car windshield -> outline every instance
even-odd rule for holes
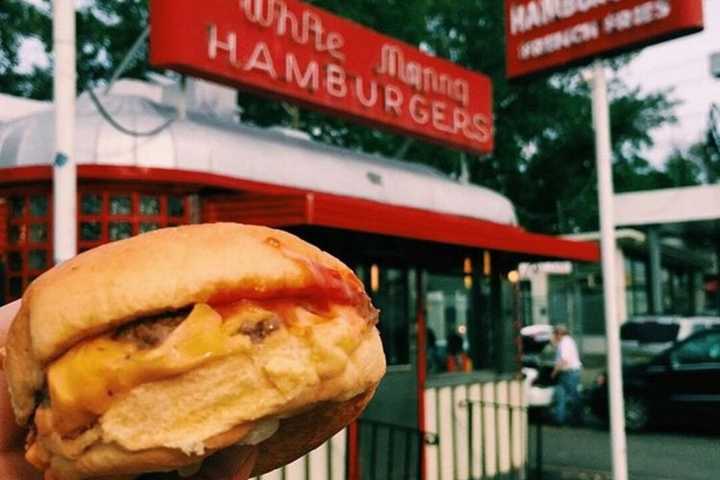
[[[522,336],[522,343],[523,353],[527,354],[536,355],[542,353],[546,346],[550,343],[548,339],[526,336]]]
[[[635,341],[641,344],[646,343],[664,343],[676,341],[680,326],[676,324],[652,322],[627,322],[621,326],[620,336],[623,341]]]

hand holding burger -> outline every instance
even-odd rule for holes
[[[378,316],[354,273],[335,258],[289,234],[272,229],[231,224],[213,224],[161,230],[93,249],[45,273],[29,286],[8,335],[6,369],[13,410],[18,423],[29,428],[26,458],[45,474],[45,480],[131,480],[150,472],[206,473],[227,475],[226,466],[243,467],[256,476],[290,462],[316,447],[359,415],[385,372],[385,360],[375,324]]]
[[[0,478],[22,480],[41,480],[44,475],[25,460],[24,455],[25,432],[15,421],[10,402],[4,373],[0,371]],[[228,448],[216,454],[204,462],[201,470],[187,480],[247,480],[253,469],[257,453],[256,449],[239,449]],[[0,347],[4,348],[7,331],[20,306],[20,300],[10,304],[0,307]]]
[[[24,459],[24,441],[23,430],[16,424],[7,389],[7,383],[4,373],[0,371],[0,478],[14,478],[22,480],[41,480],[43,476]],[[0,347],[4,347],[6,334],[12,320],[20,307],[20,301],[0,307]]]

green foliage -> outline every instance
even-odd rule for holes
[[[87,6],[78,10],[77,18],[78,64],[78,87],[81,92],[89,85],[105,82],[111,78],[115,69],[122,61],[148,24],[147,0],[95,0]],[[133,62],[124,73],[125,77],[144,79],[150,68],[147,62],[148,55],[147,48],[145,47],[136,53],[137,61]]]
[[[502,1],[417,0],[309,0],[313,4],[491,76],[493,80],[496,148],[492,155],[483,158],[377,130],[241,92],[239,103],[244,121],[264,126],[283,125],[308,131],[316,140],[343,147],[431,165],[449,174],[459,175],[463,161],[469,167],[470,181],[504,193],[515,203],[522,224],[530,229],[552,233],[596,229],[597,225],[593,130],[589,87],[576,70],[512,84],[506,80]],[[673,120],[670,91],[646,93],[629,88],[616,78],[611,83],[611,115],[616,187],[619,192],[698,182],[697,160],[685,158],[693,152],[678,152],[663,171],[654,168],[642,154],[651,143],[650,130]],[[78,14],[78,89],[108,80],[147,24],[147,0],[99,0],[84,3]],[[12,27],[0,29],[0,91],[38,98],[49,98],[51,82],[48,70],[19,73],[13,67],[18,64],[17,49],[22,38],[34,35],[50,48],[49,2],[44,0],[45,9],[36,8],[22,0],[0,0],[0,21]],[[150,70],[146,51],[141,51],[124,76],[144,78]],[[624,55],[608,63],[613,70],[630,61],[632,56]]]
[[[52,78],[49,70],[35,67],[28,71],[20,71],[18,67],[20,63],[19,50],[24,39],[29,38],[36,38],[49,47],[51,36],[51,23],[47,12],[21,0],[0,0],[0,61],[0,92],[20,96],[34,98],[47,98],[51,95]]]
[[[720,177],[720,145],[716,146],[709,130],[704,141],[700,141],[685,149],[676,149],[669,157],[664,168],[664,172],[671,187],[680,186],[690,186],[705,183],[712,184],[717,182]]]

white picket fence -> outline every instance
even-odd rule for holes
[[[432,387],[425,390],[425,431],[439,435],[437,444],[424,446],[426,480],[471,480],[490,479],[515,473],[523,479],[527,458],[528,425],[525,392],[522,380],[504,380],[494,381],[479,381],[453,385]],[[261,476],[256,480],[345,480],[347,461],[346,454],[347,434],[343,430],[316,450],[283,468]]]
[[[346,453],[347,438],[346,429],[336,434],[333,438],[305,456],[286,466],[256,478],[258,480],[346,480],[346,466],[347,462]]]
[[[439,433],[439,445],[425,445],[425,452],[427,480],[456,480],[487,479],[516,472],[522,476],[527,460],[527,411],[524,387],[521,380],[503,380],[495,382],[481,382],[430,388],[425,391],[425,430]]]

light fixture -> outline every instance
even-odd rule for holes
[[[520,280],[520,276],[518,271],[517,270],[513,270],[508,273],[507,277],[510,282],[514,284],[515,283],[516,283]]]
[[[463,273],[467,275],[472,274],[473,270],[473,268],[472,261],[470,257],[466,257],[464,260],[463,265]]]
[[[467,331],[467,329],[466,325],[459,325],[457,329],[457,332],[461,335],[465,335]]]
[[[465,288],[469,290],[471,289],[473,284],[472,275],[465,275],[464,278],[464,284]]]
[[[372,292],[378,292],[380,287],[380,272],[378,264],[373,264],[370,269],[370,285]]]
[[[484,251],[483,254],[483,275],[486,276],[490,276],[492,272],[491,261],[491,255],[489,251]]]

